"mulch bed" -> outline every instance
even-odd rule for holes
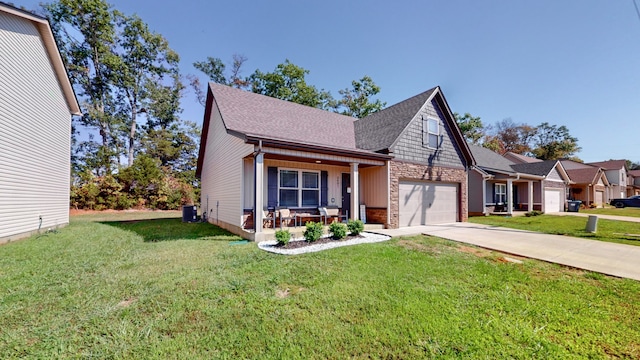
[[[304,240],[296,241],[291,241],[287,244],[283,246],[284,245],[274,245],[277,247],[283,249],[294,249],[301,248],[314,245],[329,243],[335,243],[342,242],[355,239],[363,238],[365,236],[359,235],[355,236],[349,235],[343,239],[335,240],[331,237],[321,238],[313,242],[308,242]]]

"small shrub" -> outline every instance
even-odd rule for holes
[[[304,237],[307,242],[314,242],[320,238],[322,236],[323,232],[323,227],[322,223],[318,222],[307,222],[306,225],[306,229],[304,233]]]
[[[351,235],[357,236],[358,235],[364,230],[364,225],[362,221],[360,220],[349,220],[347,226],[348,229]]]
[[[275,233],[275,237],[278,244],[279,245],[283,246],[287,245],[291,238],[291,233],[287,230],[277,230]]]
[[[528,217],[538,216],[543,214],[543,212],[538,210],[535,210],[525,213],[525,216]]]
[[[333,239],[339,240],[345,238],[347,235],[347,226],[344,224],[339,222],[335,222],[330,225],[329,230],[332,235]]]

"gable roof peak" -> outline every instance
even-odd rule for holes
[[[360,148],[375,151],[379,151],[389,149],[411,121],[424,105],[440,89],[437,86],[428,90],[381,110],[355,121],[356,135],[356,145]]]

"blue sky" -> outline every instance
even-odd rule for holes
[[[382,89],[379,98],[391,105],[440,84],[453,112],[477,115],[488,125],[509,117],[517,123],[566,125],[572,135],[578,138],[582,151],[576,155],[587,162],[614,159],[628,159],[640,163],[640,132],[637,127],[640,110],[640,22],[632,0],[547,0],[525,1],[501,0],[473,1],[454,0],[442,1],[333,1],[274,0],[266,1],[199,1],[183,0],[179,2],[111,0],[114,7],[127,14],[137,13],[153,29],[167,38],[172,48],[181,55],[181,72],[197,74],[191,63],[213,55],[229,63],[234,52],[248,57],[243,75],[249,75],[256,69],[271,71],[286,59],[309,70],[308,82],[337,96],[338,90],[350,86],[351,81],[369,74]],[[189,95],[183,102],[183,117],[201,123],[204,109]],[[16,5],[34,9],[39,1],[15,1]]]

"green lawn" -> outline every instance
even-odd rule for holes
[[[623,208],[619,208],[607,207],[608,208],[585,209],[580,209],[580,212],[591,214],[614,215],[619,216],[640,217],[640,208],[628,207]]]
[[[597,233],[593,234],[585,231],[587,221],[587,217],[543,215],[539,216],[529,217],[522,216],[514,217],[493,216],[483,217],[473,217],[469,218],[469,222],[496,226],[500,226],[546,233],[572,236],[604,241],[640,246],[640,223],[609,220],[598,218]]]
[[[290,257],[263,252],[254,244],[232,245],[237,238],[207,224],[183,224],[176,219],[118,222],[120,215],[110,215],[94,221],[73,218],[71,225],[54,233],[0,246],[0,358],[143,358],[226,359],[427,358],[640,358],[640,282],[614,278],[526,259],[521,265],[504,261],[503,255],[431,237],[401,238],[382,243],[345,247],[323,252]]]

